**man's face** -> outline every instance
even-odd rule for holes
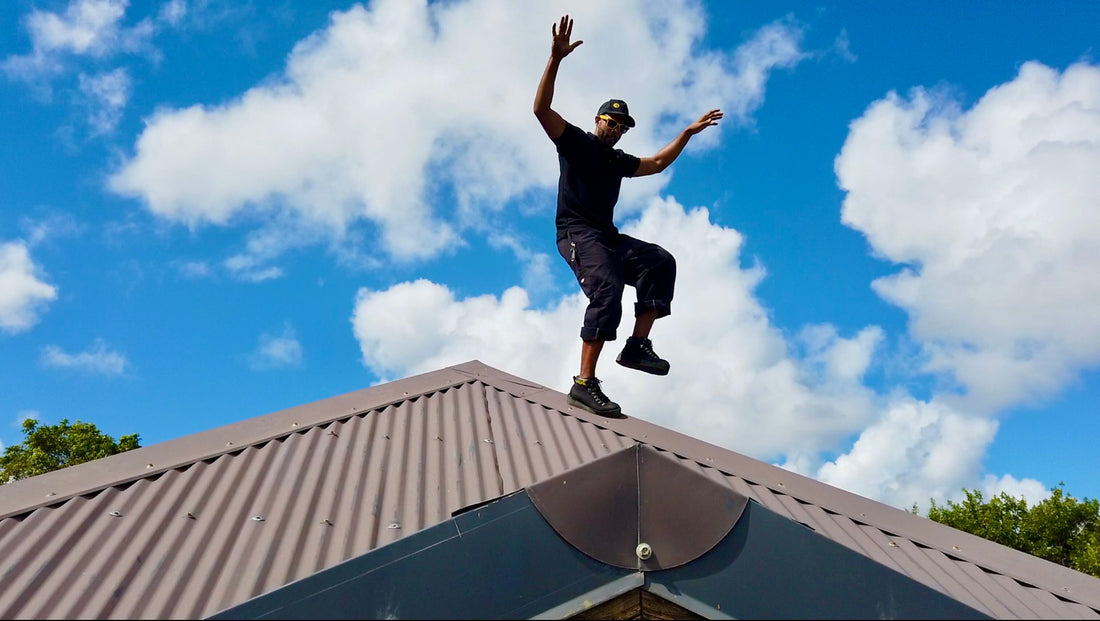
[[[623,122],[623,117],[616,115],[598,115],[596,118],[596,129],[595,133],[607,146],[614,146],[629,128]]]

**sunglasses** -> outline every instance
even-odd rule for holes
[[[621,133],[625,134],[630,128],[625,124],[621,122],[617,121],[608,115],[599,115],[599,118],[603,119],[606,123],[609,129],[613,130],[617,129],[621,129]]]

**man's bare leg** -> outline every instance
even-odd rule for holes
[[[657,317],[657,313],[656,309],[650,309],[636,316],[633,334],[634,337],[643,338],[648,338],[652,327]]]
[[[599,340],[582,340],[581,364],[579,377],[586,379],[596,377],[595,372],[598,359],[605,341]]]

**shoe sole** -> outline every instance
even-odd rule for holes
[[[629,364],[618,359],[615,361],[620,365],[632,369],[637,370],[651,374],[661,376],[667,375],[670,369],[666,368],[658,368]]]
[[[602,411],[594,410],[581,402],[570,396],[567,396],[567,400],[569,404],[580,408],[594,414],[611,418],[626,418],[626,415],[621,412],[621,408],[616,410],[608,411]]]

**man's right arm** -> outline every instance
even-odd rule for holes
[[[550,57],[539,84],[534,101],[533,111],[549,137],[554,140],[561,136],[566,126],[566,121],[555,111],[551,107],[558,68],[562,59],[584,41],[569,42],[573,24],[571,19],[567,16],[563,16],[558,24],[552,26],[553,43]]]

